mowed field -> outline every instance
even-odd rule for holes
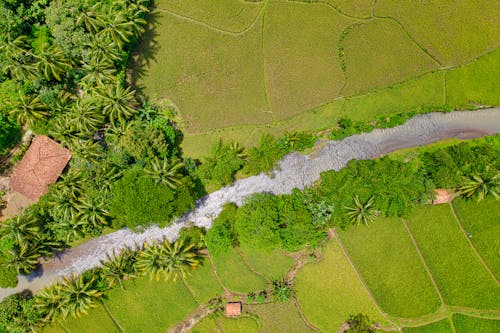
[[[275,134],[288,130],[319,130],[334,127],[339,117],[346,116],[362,120],[370,120],[379,115],[418,109],[437,109],[447,105],[457,108],[473,105],[498,104],[500,93],[496,78],[499,73],[500,53],[495,51],[500,43],[500,27],[495,20],[500,14],[500,3],[493,1],[394,1],[348,0],[296,1],[274,0],[251,1],[231,0],[157,0],[153,11],[151,31],[139,47],[134,74],[135,82],[150,98],[170,104],[177,110],[186,136],[183,145],[186,154],[196,157],[203,155],[207,148],[221,137],[227,140],[236,140],[247,146],[255,143],[263,132]]]

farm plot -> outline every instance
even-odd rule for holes
[[[386,321],[371,298],[369,293],[360,280],[356,272],[344,255],[342,250],[336,240],[331,240],[323,250],[323,256],[320,262],[308,264],[300,270],[296,278],[295,287],[297,299],[306,318],[316,327],[325,332],[334,331],[352,314],[361,313],[365,314],[375,321],[387,325]]]
[[[273,280],[283,278],[286,274],[293,266],[294,263],[292,258],[286,255],[285,250],[276,249],[267,251],[263,250],[258,250],[242,247],[241,249],[242,253],[249,265],[251,267],[268,279]]]
[[[443,320],[436,322],[423,326],[418,327],[406,328],[403,329],[403,333],[453,333],[453,331],[449,319],[443,319]]]
[[[292,300],[285,303],[271,303],[267,304],[246,306],[246,309],[250,312],[258,315],[262,322],[262,326],[260,332],[265,333],[283,332],[292,333],[300,333],[315,332],[307,326],[300,316],[296,307]]]
[[[385,218],[377,220],[368,227],[361,227],[353,228],[344,232],[339,232],[340,237],[365,281],[382,308],[392,316],[403,317],[416,317],[434,312],[440,305],[440,300],[411,239],[403,223],[400,219]]]
[[[266,86],[271,109],[278,119],[290,117],[300,112],[320,105],[334,99],[339,94],[344,82],[343,74],[339,65],[337,52],[339,36],[345,28],[356,21],[341,15],[324,5],[316,3],[288,2],[270,2],[266,9],[264,31],[264,47]]]
[[[125,332],[148,332],[155,333],[164,332],[167,328],[176,324],[182,320],[190,313],[198,307],[198,303],[195,301],[181,280],[175,282],[171,281],[163,282],[150,281],[146,278],[140,278],[127,283],[124,290],[118,289],[112,290],[109,294],[109,299],[106,303],[112,315],[123,328]]]
[[[428,206],[417,209],[411,216],[408,224],[436,281],[446,304],[451,305],[493,310],[500,308],[500,288],[476,255],[460,229],[448,205],[440,205],[436,206]]]
[[[467,333],[471,332],[490,333],[498,333],[500,330],[500,320],[489,319],[485,318],[479,318],[473,317],[457,314],[453,315],[453,323],[455,327],[457,333]]]
[[[403,81],[418,75],[438,68],[437,63],[416,45],[404,32],[399,25],[390,20],[376,20],[360,25],[356,25],[344,33],[342,44],[345,59],[346,77],[346,84],[343,90],[343,95],[351,95],[383,87]],[[392,43],[387,43],[388,39]]]
[[[213,260],[215,264],[217,273],[219,276],[223,285],[230,290],[236,292],[255,292],[264,289],[267,285],[267,280],[251,271],[244,263],[241,256],[233,248],[229,253],[213,255]]]
[[[499,46],[499,33],[498,18],[500,14],[500,3],[496,1],[484,1],[470,0],[454,1],[450,0],[442,1],[403,1],[381,0],[376,2],[375,11],[375,16],[387,16],[396,19],[409,33],[418,42],[445,66],[451,66],[466,62]]]
[[[97,326],[102,332],[117,333],[121,332],[117,326],[106,312],[102,304],[96,308],[89,311],[88,314],[80,318],[75,318],[69,317],[65,320],[54,323],[43,330],[44,333],[67,333],[94,332]]]
[[[500,242],[498,235],[500,235],[500,226],[498,222],[500,219],[500,203],[492,198],[488,198],[479,203],[462,199],[454,199],[453,206],[465,231],[479,253],[498,279],[500,276],[500,258],[499,256]]]

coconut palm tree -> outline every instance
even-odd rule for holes
[[[346,211],[345,215],[349,220],[350,223],[356,226],[363,224],[367,225],[379,216],[379,212],[372,207],[374,200],[373,196],[369,198],[365,203],[361,202],[357,194],[353,197],[354,202],[354,206],[350,207],[345,207]]]
[[[149,174],[156,184],[163,184],[167,186],[172,189],[176,189],[182,182],[181,180],[182,176],[181,170],[183,166],[182,162],[176,161],[169,162],[167,158],[161,160],[157,158],[152,161],[152,162],[150,167],[145,167],[145,172]]]
[[[106,280],[110,288],[118,284],[122,289],[124,288],[123,281],[129,278],[136,277],[136,270],[134,265],[136,260],[136,256],[134,252],[130,248],[126,248],[117,255],[114,251],[111,257],[108,253],[106,256],[106,260],[101,261],[101,274]]]
[[[91,40],[85,45],[89,47],[87,57],[89,59],[93,59],[98,62],[112,63],[122,60],[122,55],[118,51],[117,45],[111,40],[105,37],[97,35],[94,35]]]
[[[32,242],[40,237],[39,236],[40,228],[38,222],[33,218],[29,216],[23,215],[18,215],[18,216],[4,222],[3,223],[0,229],[0,235],[2,239],[12,238],[18,244],[28,242]]]
[[[134,107],[135,101],[134,92],[129,88],[123,88],[119,82],[115,82],[117,83],[114,85],[99,86],[95,92],[96,101],[102,106],[102,113],[110,119],[111,123],[113,123],[117,120],[122,121],[129,118],[137,111]]]
[[[60,291],[60,283],[56,283],[46,288],[44,288],[38,291],[35,297],[35,307],[39,310],[43,317],[43,322],[51,322],[61,314],[61,309],[63,301],[63,298]]]
[[[461,194],[468,198],[476,197],[478,202],[483,200],[487,195],[491,194],[497,199],[499,198],[500,176],[500,172],[496,171],[492,172],[489,166],[486,171],[483,175],[472,175],[471,177],[465,178],[462,184],[459,189]]]
[[[84,135],[88,136],[90,134],[101,128],[105,125],[105,120],[104,116],[100,111],[97,104],[92,99],[86,98],[81,98],[76,101],[70,112],[67,113],[66,116],[70,124],[71,128]]]
[[[95,35],[100,29],[103,25],[103,20],[102,15],[101,6],[100,2],[95,3],[97,4],[91,5],[87,2],[89,1],[84,1],[85,9],[81,10],[80,14],[76,20],[77,25],[83,24],[89,33]]]
[[[60,304],[60,310],[64,319],[69,315],[75,317],[79,317],[83,314],[86,314],[89,309],[96,307],[103,296],[103,292],[99,290],[95,287],[95,276],[89,277],[86,273],[78,276],[74,275],[71,277],[65,277],[61,283],[59,289],[62,301]]]
[[[153,244],[146,243],[144,249],[139,254],[137,261],[138,270],[144,274],[148,274],[150,278],[158,280],[163,276],[166,281],[171,277],[175,281],[178,277],[185,278],[189,270],[197,268],[201,262],[201,257],[194,244],[186,244],[181,239],[172,244],[166,240],[160,244],[153,243]]]
[[[34,60],[29,43],[25,35],[22,35],[13,40],[9,38],[0,45],[0,53],[2,56],[2,70],[5,74],[10,73],[11,77],[18,80],[28,79],[36,77],[36,68],[34,64]]]
[[[95,230],[101,230],[103,226],[107,225],[108,221],[109,213],[105,207],[104,202],[96,199],[88,198],[81,198],[77,204],[76,203],[77,214],[75,217],[77,221],[79,221]]]
[[[66,58],[63,51],[55,44],[51,46],[42,50],[40,54],[34,56],[37,60],[37,67],[40,73],[48,80],[54,79],[61,82],[61,76],[66,73],[71,66],[70,60]]]
[[[26,242],[21,242],[23,243],[16,244],[13,248],[8,251],[8,257],[5,261],[6,266],[9,268],[14,269],[20,274],[29,274],[36,268],[38,264],[38,260],[40,256],[39,247]]]
[[[29,98],[25,95],[20,93],[19,96],[19,102],[10,106],[12,107],[10,114],[12,115],[22,124],[26,123],[28,126],[32,126],[36,120],[40,120],[49,115],[48,106],[42,103],[39,96],[33,98]]]
[[[98,58],[93,57],[87,62],[83,62],[82,69],[85,74],[80,80],[80,84],[86,91],[90,91],[99,85],[103,85],[110,84],[117,81],[116,74],[116,69],[114,65],[111,61],[98,59]]]

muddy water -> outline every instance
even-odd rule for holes
[[[195,209],[176,221],[173,225],[165,228],[150,227],[138,234],[125,229],[93,239],[43,263],[38,271],[29,276],[21,276],[18,287],[12,288],[0,289],[0,299],[10,294],[27,289],[34,291],[49,284],[60,276],[78,273],[99,265],[100,260],[105,259],[106,254],[130,246],[152,240],[165,238],[172,240],[176,238],[180,229],[188,223],[209,228],[214,217],[218,215],[226,202],[241,204],[248,195],[260,192],[268,192],[276,194],[290,193],[293,188],[302,189],[309,186],[319,178],[321,172],[329,170],[341,170],[351,159],[371,159],[396,150],[428,144],[442,139],[453,138],[470,139],[500,132],[500,108],[491,108],[477,111],[458,111],[450,113],[433,113],[416,116],[402,125],[391,129],[375,130],[370,133],[352,136],[339,141],[330,141],[324,147],[310,155],[295,153],[286,156],[271,175],[262,174],[237,181],[232,185],[221,189],[208,195],[197,202]]]

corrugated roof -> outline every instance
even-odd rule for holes
[[[56,142],[45,136],[41,135],[37,135],[33,140],[29,148],[26,152],[22,159],[15,168],[10,181],[10,189],[20,193],[32,200],[36,201],[41,196],[47,192],[48,185],[55,183],[69,161],[71,157],[70,151],[64,148]]]

